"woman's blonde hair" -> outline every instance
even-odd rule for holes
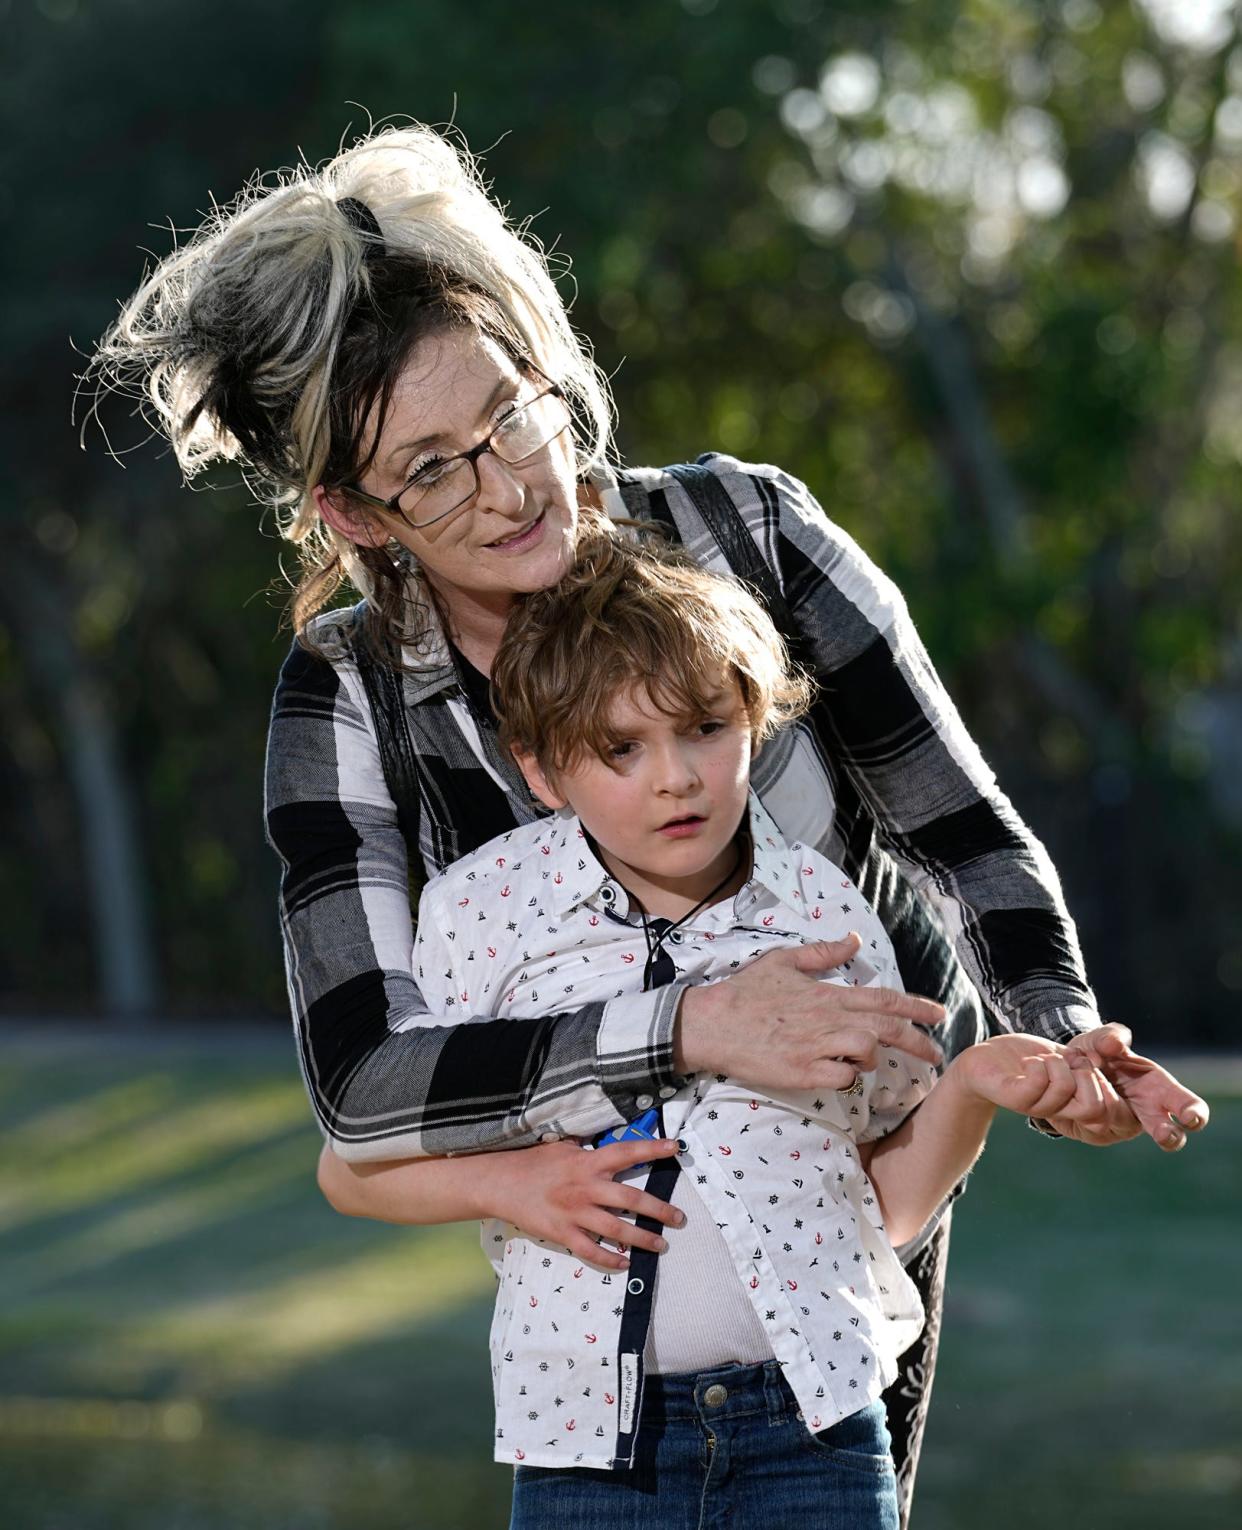
[[[608,534],[587,539],[573,567],[556,585],[524,597],[510,618],[491,673],[501,746],[530,753],[552,777],[592,752],[607,761],[612,738],[608,724],[609,703],[636,685],[644,686],[653,705],[670,716],[696,718],[713,713],[723,677],[738,682],[756,745],[804,713],[813,698],[813,682],[792,663],[785,643],[762,604],[738,581],[702,570],[668,546],[643,547]]]
[[[404,561],[388,548],[361,548],[322,522],[313,499],[314,486],[343,484],[365,469],[363,434],[370,419],[377,438],[393,387],[414,345],[431,333],[471,324],[561,386],[574,411],[579,473],[584,473],[608,454],[612,414],[606,381],[573,327],[540,245],[492,200],[471,155],[425,125],[385,126],[317,168],[305,164],[249,184],[233,203],[220,209],[147,277],[98,346],[86,379],[139,397],[156,427],[169,438],[186,479],[218,460],[239,462],[256,493],[279,507],[281,532],[299,547],[304,571],[291,603],[294,627],[304,642],[307,623],[348,577],[379,617],[373,635],[395,642],[412,638]]]

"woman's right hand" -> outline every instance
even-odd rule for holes
[[[679,1210],[633,1185],[618,1183],[615,1176],[640,1164],[676,1155],[679,1144],[672,1139],[632,1140],[589,1150],[568,1139],[519,1150],[491,1153],[471,1159],[488,1181],[485,1193],[491,1215],[518,1226],[524,1234],[564,1246],[577,1260],[608,1271],[626,1269],[629,1261],[625,1255],[600,1246],[598,1238],[622,1246],[664,1252],[667,1246],[657,1233],[644,1231],[616,1214],[620,1211],[648,1217],[668,1227],[680,1226],[685,1218]]]
[[[918,1027],[943,1023],[944,1008],[932,1000],[879,987],[848,986],[818,981],[818,976],[854,958],[861,942],[853,933],[842,941],[816,943],[769,952],[723,982],[691,988],[684,994],[679,1010],[674,1066],[680,1074],[709,1072],[727,1075],[756,1089],[848,1089],[859,1072],[875,1068],[877,1048],[884,1044],[936,1065],[943,1059],[939,1046]]]

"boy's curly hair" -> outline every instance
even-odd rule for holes
[[[813,696],[813,681],[792,664],[784,641],[759,601],[734,579],[705,572],[673,549],[644,547],[607,532],[585,541],[573,567],[556,585],[527,596],[512,615],[491,672],[502,747],[530,752],[545,772],[555,774],[592,752],[607,761],[609,703],[638,683],[645,687],[653,705],[669,716],[695,718],[711,712],[723,680],[734,678],[740,687],[756,745],[805,712]]]

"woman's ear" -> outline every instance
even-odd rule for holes
[[[317,508],[325,523],[352,542],[362,547],[384,547],[392,538],[373,512],[368,512],[360,502],[353,501],[349,495],[335,491],[330,491],[321,484],[314,487],[313,496]]]
[[[558,794],[534,755],[520,747],[514,746],[512,753],[533,795],[546,806],[555,810],[566,805],[566,799]]]

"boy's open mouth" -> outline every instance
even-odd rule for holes
[[[688,814],[671,819],[661,826],[658,832],[667,834],[678,832],[688,832],[707,820],[702,815]]]

